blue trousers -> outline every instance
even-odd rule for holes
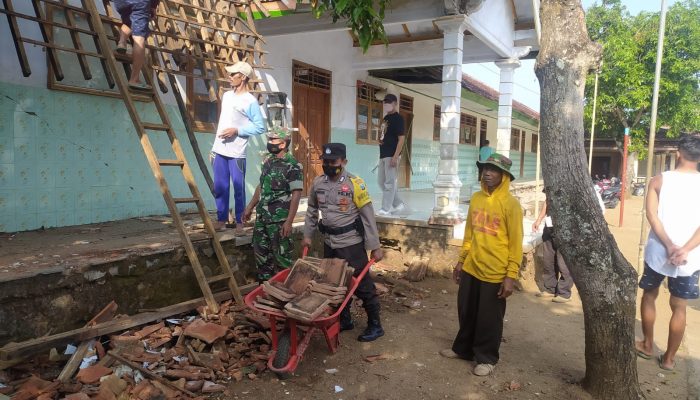
[[[236,223],[241,223],[241,219],[246,205],[245,182],[246,162],[246,158],[232,158],[216,154],[213,162],[214,180],[214,192],[217,211],[217,221],[228,221],[228,216],[230,193],[230,182],[233,182]]]

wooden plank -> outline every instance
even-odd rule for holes
[[[64,79],[64,75],[57,55],[53,47],[46,46],[47,48],[47,52],[56,80],[60,81]],[[44,20],[46,20],[42,6],[39,3],[40,0],[32,0],[32,4],[37,18]],[[50,38],[49,33],[45,24],[40,23],[38,26],[40,30],[41,35],[45,42],[49,43],[51,42]]]
[[[96,36],[94,32],[89,30],[77,27],[72,27],[66,24],[58,22],[48,20],[44,20],[40,18],[26,14],[8,10],[6,9],[0,9],[0,13],[30,21],[36,22],[44,25],[56,27],[93,36]]]
[[[94,339],[86,341],[79,344],[75,352],[71,356],[68,362],[64,367],[57,379],[61,382],[68,382],[73,376],[81,364],[83,359],[90,347],[94,345],[95,341]]]
[[[90,71],[89,65],[85,56],[81,54],[77,54],[78,61],[85,80],[92,80],[92,75]],[[71,39],[75,48],[79,50],[84,50],[81,42],[80,36],[77,32],[72,29],[69,29]],[[77,25],[72,11],[64,8],[64,13],[67,24],[72,27],[76,27]],[[63,4],[68,4],[68,0],[63,0]]]
[[[83,50],[76,49],[53,44],[49,42],[44,42],[32,39],[21,37],[17,39],[22,42],[44,47],[48,49],[70,52],[71,53],[81,54],[93,57],[104,59],[106,57],[104,55]]]
[[[139,370],[145,376],[175,390],[183,393],[192,398],[196,397],[195,394],[187,390],[176,385],[171,381],[156,374],[146,368],[144,368],[139,364],[133,362],[123,357],[119,354],[113,350],[108,352],[108,355],[115,359],[117,361],[133,369]]]
[[[125,330],[161,319],[191,311],[206,303],[202,297],[160,308],[153,311],[99,323],[89,327],[84,327],[19,343],[10,343],[0,349],[0,370],[4,366],[3,362],[20,360],[44,350],[64,345],[73,341],[81,341]],[[232,294],[229,290],[214,294],[215,301],[221,302],[232,298]],[[257,287],[257,282],[241,287],[242,293],[248,293]]]
[[[105,58],[101,58],[100,61],[106,80],[110,89],[114,88],[116,84],[112,72],[109,67]],[[96,51],[101,54],[104,54],[104,52],[100,42],[96,34],[92,35]],[[93,32],[95,31],[93,24],[94,22],[91,18],[87,18],[88,25]],[[81,4],[83,5],[83,8],[85,8],[85,0],[81,0]],[[105,10],[110,11],[110,7],[105,7]],[[87,0],[92,1],[94,0]]]
[[[31,75],[31,70],[26,53],[26,52],[22,43],[19,39],[21,35],[16,18],[11,14],[7,13],[8,24],[9,26],[15,48],[22,71],[24,77],[27,77]],[[3,0],[4,9],[12,13],[14,10],[11,0]]]

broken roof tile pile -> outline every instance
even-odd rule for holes
[[[73,377],[77,364],[64,380],[58,379],[59,371],[69,369],[65,362],[77,347],[69,346],[61,353],[52,348],[49,357],[43,355],[6,370],[0,370],[0,394],[11,395],[13,400],[46,399],[96,399],[105,400],[128,399],[162,399],[195,398],[205,394],[222,392],[226,395],[227,383],[233,380],[240,381],[245,377],[252,379],[265,370],[271,343],[268,319],[244,306],[238,306],[229,301],[222,304],[218,314],[207,314],[205,306],[198,309],[199,315],[166,319],[160,322],[88,342],[80,368]]]
[[[317,318],[333,306],[339,306],[345,298],[355,269],[348,266],[346,261],[339,259],[320,259],[307,257],[296,261],[289,274],[284,282],[268,281],[263,285],[264,296],[258,296],[255,306],[261,310],[281,312],[292,318],[308,322]]]

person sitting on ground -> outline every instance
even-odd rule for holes
[[[644,269],[639,285],[643,292],[640,308],[643,338],[635,343],[637,355],[642,358],[649,359],[653,357],[655,310],[655,304],[662,281],[667,278],[670,296],[671,317],[666,351],[657,360],[659,367],[666,370],[673,370],[675,363],[675,357],[683,338],[686,325],[686,310],[688,299],[698,299],[700,295],[698,283],[700,278],[700,198],[700,174],[697,169],[700,164],[700,136],[688,135],[680,139],[675,170],[665,172],[652,178],[650,182],[646,202],[646,216],[651,227],[645,250]]]
[[[145,62],[146,55],[145,42],[150,33],[149,22],[156,14],[156,8],[160,0],[115,0],[114,5],[122,20],[122,24],[119,33],[119,39],[116,51],[121,54],[127,53],[127,39],[131,36],[133,44],[132,47],[132,54],[133,60],[130,77],[128,82],[129,88],[140,90],[151,90],[151,86],[141,82],[140,78],[141,72]]]
[[[291,235],[292,231],[292,224],[297,212],[303,187],[302,165],[289,153],[291,141],[291,132],[283,128],[275,128],[266,134],[268,138],[267,147],[269,154],[263,163],[259,183],[251,200],[244,212],[244,221],[250,221],[254,207],[256,215],[252,241],[257,269],[258,282],[262,283],[284,268],[289,268],[292,264],[293,243]]]
[[[481,190],[475,193],[471,198],[465,229],[463,246],[453,272],[453,278],[459,285],[457,300],[458,308],[459,330],[451,348],[439,351],[441,355],[448,358],[459,358],[477,362],[472,374],[483,377],[492,373],[498,360],[507,298],[513,293],[515,281],[518,277],[523,254],[523,214],[519,201],[509,192],[510,184],[515,178],[510,172],[512,161],[501,154],[493,153],[485,162],[477,161],[477,166],[482,172]]]

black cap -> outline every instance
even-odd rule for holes
[[[384,103],[392,103],[397,102],[397,98],[395,95],[391,94],[386,94],[386,95],[383,100]]]
[[[346,159],[346,148],[345,144],[341,143],[329,143],[324,145],[323,146],[323,151],[320,159],[334,160],[339,159]]]

